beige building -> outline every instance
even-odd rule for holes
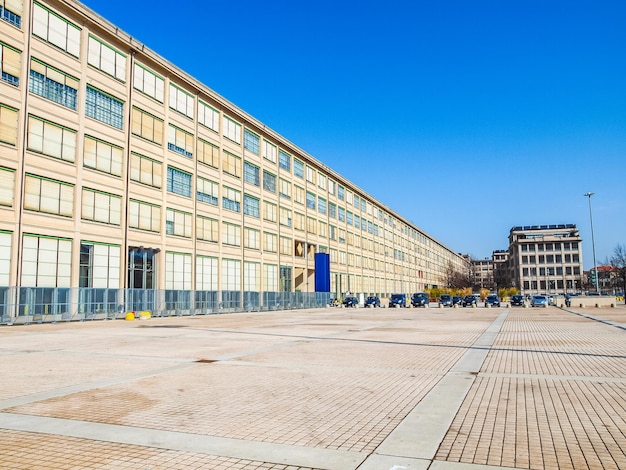
[[[509,236],[509,270],[513,287],[518,287],[523,294],[562,294],[576,292],[582,290],[582,240],[575,224],[561,224],[554,225],[518,226],[511,228]]]
[[[225,302],[234,307],[263,306],[276,292],[312,293],[315,289],[315,253],[329,254],[331,293],[338,296],[347,291],[385,296],[393,292],[412,292],[442,284],[449,261],[463,273],[468,265],[463,258],[286,139],[74,0],[43,1],[0,0],[0,53],[2,69],[0,84],[0,283],[5,315],[13,315],[6,306],[17,303],[20,314],[47,313],[54,303],[71,302],[79,312],[126,307],[120,289],[141,297],[143,291],[157,291],[170,305]]]

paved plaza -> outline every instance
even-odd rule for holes
[[[619,305],[615,308],[559,309],[506,308],[404,309],[325,309],[50,324],[0,327],[0,469],[62,469],[361,470],[486,470],[496,468],[536,469],[626,469],[626,307]]]

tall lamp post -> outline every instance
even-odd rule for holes
[[[589,206],[590,220],[591,229],[592,243],[593,261],[595,273],[595,285],[596,291],[599,295],[598,280],[598,274],[596,262],[595,245],[594,236],[593,223],[592,214],[591,197],[595,194],[592,192],[588,192],[583,195],[588,197]]]

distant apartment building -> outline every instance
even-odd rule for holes
[[[524,294],[544,293],[549,294],[561,294],[577,292],[581,290],[583,281],[582,256],[582,240],[575,224],[519,226],[511,228],[509,235],[508,270],[511,285],[518,288]]]
[[[485,289],[493,290],[494,284],[494,265],[493,260],[489,258],[487,258],[480,260],[476,260],[472,259],[471,263],[472,265],[471,280],[471,285],[474,290]]]
[[[450,262],[459,272],[467,272],[467,260],[333,170],[75,0],[0,0],[0,268],[0,305],[6,302],[8,288],[19,288],[20,299],[43,298],[52,303],[89,294],[90,303],[80,308],[106,304],[109,293],[118,299],[117,289],[164,290],[172,300],[189,301],[189,295],[242,306],[246,298],[262,305],[272,292],[314,292],[315,254],[328,254],[331,292],[338,297],[347,291],[385,296],[393,292],[414,292],[443,284]]]

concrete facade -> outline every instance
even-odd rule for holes
[[[580,292],[582,285],[582,240],[575,224],[554,225],[518,226],[511,228],[509,235],[509,253],[508,270],[513,286],[519,288],[522,294],[562,294]]]
[[[393,292],[413,292],[442,284],[448,263],[465,273],[468,265],[462,257],[325,165],[75,0],[7,1],[1,2],[0,43],[3,52],[0,95],[0,286],[56,288],[158,289],[233,292],[313,292],[316,253],[326,253],[330,256],[331,291],[338,296],[347,291],[387,295]]]

